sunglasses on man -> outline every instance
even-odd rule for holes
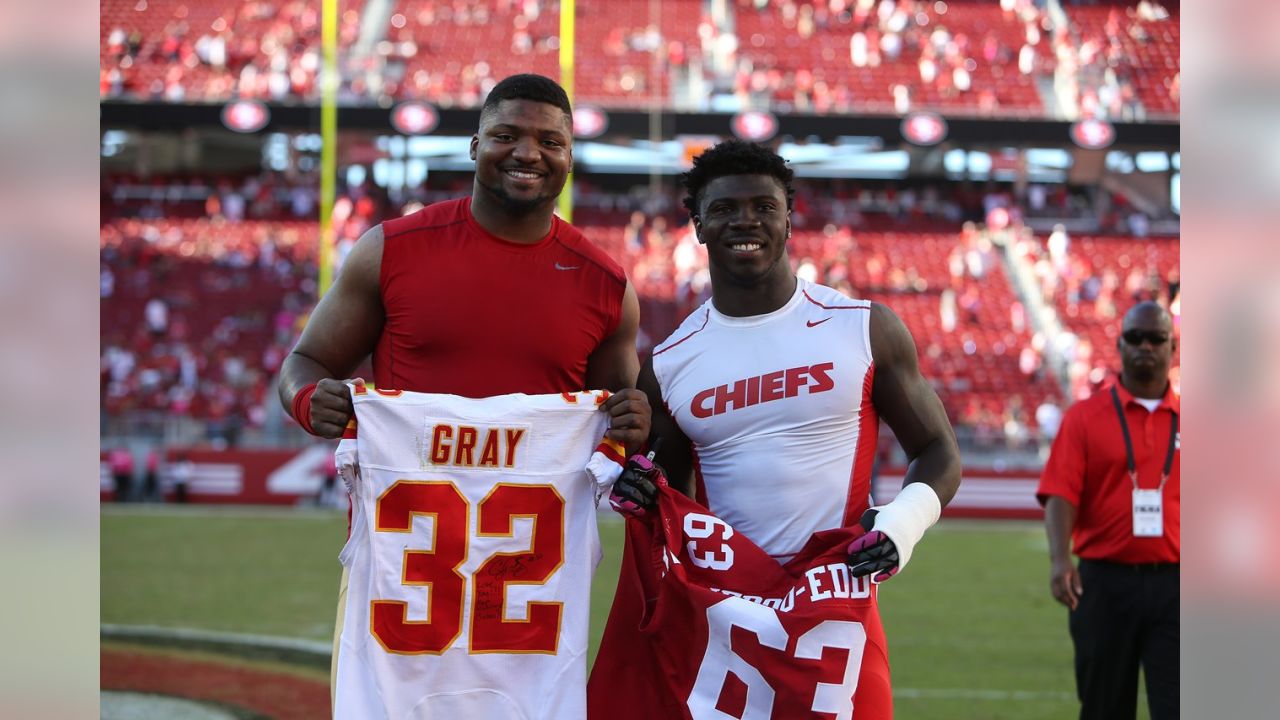
[[[1143,342],[1147,342],[1154,346],[1161,346],[1169,340],[1169,333],[1160,331],[1148,331],[1133,329],[1122,333],[1122,337],[1125,343],[1135,347],[1140,346]]]

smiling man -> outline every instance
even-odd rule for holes
[[[634,389],[639,363],[635,348],[639,311],[638,300],[621,267],[573,227],[554,215],[554,205],[572,168],[572,110],[564,90],[551,79],[535,75],[516,75],[499,82],[487,97],[469,150],[476,167],[472,196],[438,203],[372,228],[356,243],[331,291],[321,299],[280,373],[279,394],[284,406],[305,430],[324,438],[341,438],[353,415],[353,402],[346,380],[371,353],[375,386],[383,392],[406,391],[481,398],[518,393],[537,395],[600,389],[615,391],[601,406],[609,419],[608,437],[634,453],[649,434],[649,408],[645,394]],[[462,653],[453,668],[434,675],[453,683],[444,694],[453,697],[501,696],[485,678],[482,656]],[[566,641],[563,652],[547,662],[564,662],[564,682],[544,695],[543,709],[525,708],[524,717],[557,717],[552,700],[581,697],[586,663]],[[344,571],[339,607],[340,646],[335,648],[335,669],[343,666],[344,653],[378,651],[369,627],[341,630],[348,573]],[[382,708],[351,708],[340,703],[339,717],[383,718]],[[405,599],[368,597],[367,588],[352,588],[352,604]],[[420,585],[451,581],[456,569],[444,568],[442,576],[405,582]],[[472,708],[454,716],[488,716],[462,698],[449,708]],[[387,446],[412,445],[416,437],[371,439]],[[404,588],[407,598],[420,598],[421,589]],[[417,538],[426,555],[434,539]],[[430,670],[437,658],[423,656],[420,664]],[[425,694],[433,689],[418,683],[412,690]],[[567,548],[568,552],[591,553],[586,546]],[[583,608],[590,588],[580,587]],[[438,616],[414,620],[430,625]],[[381,568],[399,577],[400,568]],[[452,519],[467,527],[466,517]],[[565,627],[581,624],[571,617]]]
[[[915,545],[957,491],[961,472],[960,453],[940,400],[919,372],[914,342],[905,326],[890,309],[796,277],[787,255],[794,173],[775,152],[755,144],[729,140],[702,153],[685,176],[686,205],[709,260],[713,296],[657,347],[641,371],[639,385],[653,406],[652,442],[662,439],[655,456],[672,486],[694,499],[778,562],[803,561],[815,533],[862,524],[870,531],[841,548],[848,567],[835,566],[856,582],[886,580],[906,565]],[[619,698],[609,679],[654,665],[638,659],[682,633],[666,612],[672,635],[665,640],[651,622],[644,636],[634,630],[647,615],[642,600],[650,584],[636,578],[642,569],[629,551],[588,694],[591,715],[619,719],[672,711],[669,703],[646,709],[633,690]],[[830,695],[831,707],[859,706],[866,717],[886,717],[888,672],[877,614],[867,609],[865,617],[835,617],[830,641],[857,647],[864,681],[856,703],[850,693]],[[871,475],[880,418],[887,422],[910,460],[902,492],[887,506],[870,508]],[[641,517],[653,509],[653,480],[628,471],[615,487],[615,504]],[[724,654],[691,647],[694,665],[657,672],[651,683],[657,688],[680,672],[703,679],[718,672],[706,665]],[[758,699],[795,676],[797,665],[756,667],[760,678],[747,694]],[[709,695],[677,698],[689,708],[704,700],[715,707],[722,685],[697,683]],[[809,708],[775,708],[773,717],[790,717]],[[814,698],[812,686],[796,694]]]

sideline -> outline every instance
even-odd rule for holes
[[[952,699],[1006,701],[1012,700],[1021,701],[1042,701],[1047,700],[1063,702],[1075,702],[1077,697],[1074,693],[1062,691],[1018,691],[983,689],[947,689],[925,688],[900,688],[894,687],[892,693],[895,698],[912,699]]]
[[[103,624],[100,628],[101,639],[159,647],[206,651],[248,659],[276,661],[288,664],[316,668],[328,672],[331,663],[332,643],[282,637],[169,627]]]
[[[196,504],[187,505],[152,503],[128,503],[112,504],[104,503],[99,506],[102,516],[132,517],[167,517],[258,518],[276,520],[317,520],[330,521],[341,519],[345,521],[346,510],[308,506],[275,506]]]
[[[104,624],[101,628],[101,637],[105,639],[156,646],[212,651],[254,659],[276,660],[329,670],[332,643],[272,636],[223,632],[181,628]],[[894,687],[893,694],[894,698],[997,701],[1051,701],[1069,703],[1076,701],[1075,693],[1063,691],[1032,691],[985,689]]]

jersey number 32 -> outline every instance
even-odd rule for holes
[[[412,533],[414,516],[431,516],[434,526],[431,548],[403,550],[402,585],[426,588],[428,613],[425,621],[408,620],[404,601],[382,599],[371,601],[371,632],[387,652],[398,654],[442,654],[461,635],[467,584],[471,584],[469,648],[470,653],[556,653],[562,614],[561,602],[528,602],[524,621],[505,618],[507,585],[515,584],[544,584],[564,563],[564,500],[552,485],[497,484],[477,506],[477,538],[514,537],[514,518],[531,518],[533,530],[530,549],[518,552],[493,552],[468,578],[458,571],[471,551],[470,503],[452,482],[398,480],[378,500],[375,513],[378,533]]]

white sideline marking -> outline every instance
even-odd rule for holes
[[[1077,700],[1074,693],[1059,691],[1019,691],[984,689],[947,689],[925,688],[900,688],[896,687],[892,690],[894,697],[909,699],[956,699],[1006,701],[1010,700],[1029,701],[1050,700],[1062,702],[1071,702]]]

